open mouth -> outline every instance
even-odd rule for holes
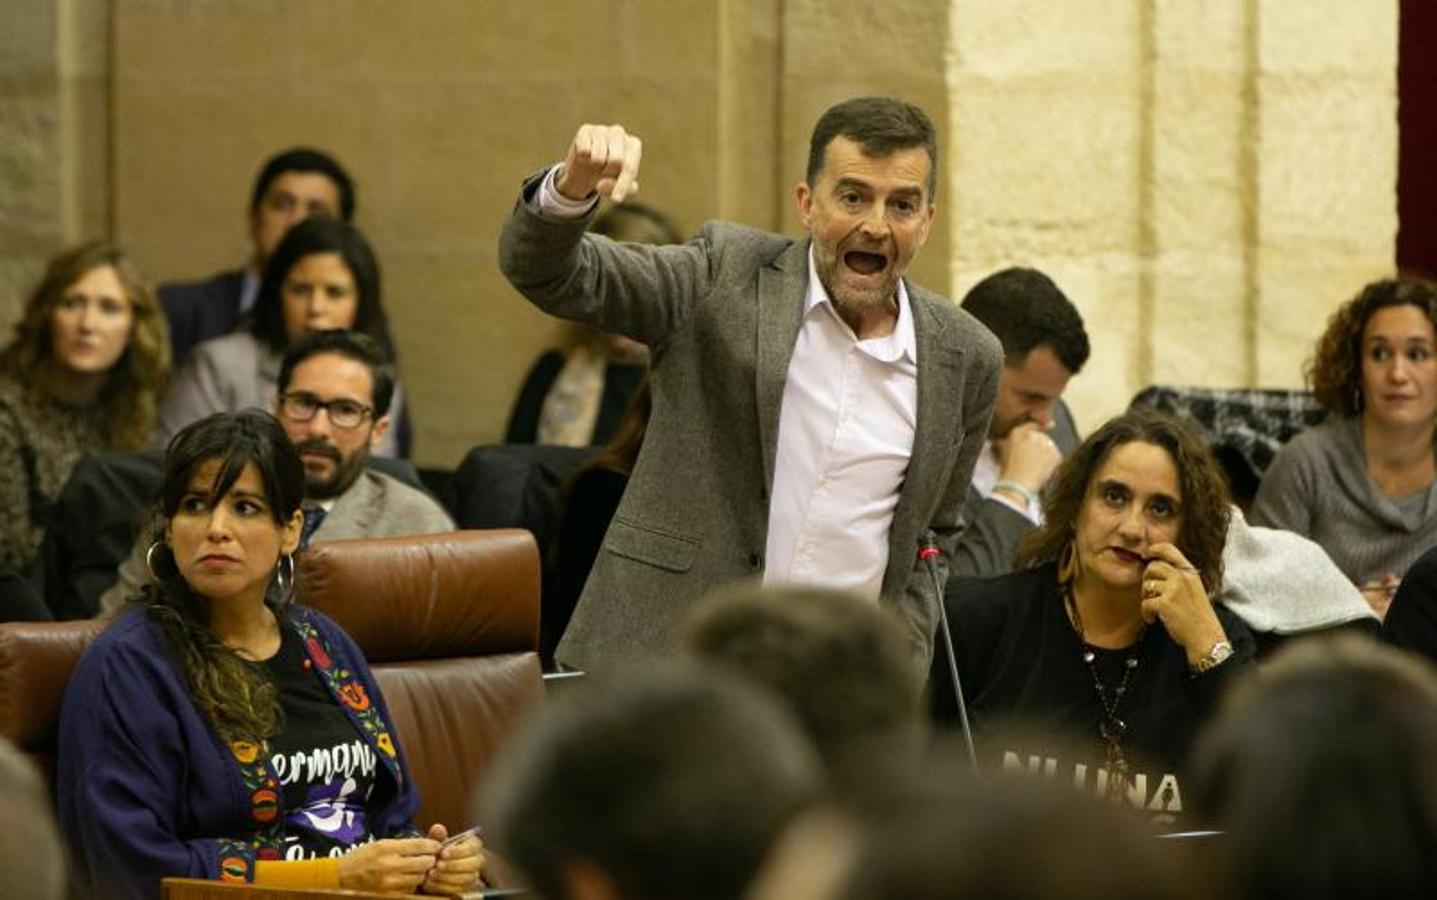
[[[887,266],[887,257],[880,253],[875,253],[857,250],[850,250],[844,254],[843,259],[845,266],[852,271],[861,275],[872,275],[882,272]]]

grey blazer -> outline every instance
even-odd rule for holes
[[[685,246],[622,245],[584,232],[586,221],[558,222],[542,219],[533,208],[533,178],[499,238],[500,264],[510,281],[543,311],[628,335],[651,347],[653,411],[641,454],[558,652],[561,662],[583,668],[670,655],[677,652],[684,613],[709,588],[762,572],[782,394],[807,291],[809,242],[726,223],[709,223]],[[891,527],[881,601],[899,612],[925,672],[936,623],[938,597],[926,566],[916,560],[922,535],[931,529],[944,554],[951,553],[960,525],[960,510],[994,405],[1001,357],[996,338],[954,304],[909,284],[918,355],[917,421],[912,455]],[[939,583],[946,577],[946,561],[939,557]]]
[[[455,530],[454,522],[438,503],[426,494],[374,469],[366,469],[350,488],[338,498],[311,538],[312,543],[345,539],[386,537],[445,532]],[[100,596],[101,615],[111,615],[137,594],[147,578],[145,556],[155,527],[149,526],[142,529],[130,554],[117,570],[117,581]]]
[[[1000,501],[985,497],[970,485],[963,509],[964,528],[950,567],[950,577],[989,577],[1013,572],[1017,548],[1023,537],[1036,529],[1033,523],[1026,517]],[[1054,425],[1050,435],[1065,459],[1079,443],[1075,422],[1065,403],[1060,398],[1054,406]]]

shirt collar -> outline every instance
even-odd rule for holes
[[[241,285],[239,309],[241,313],[248,313],[252,310],[256,303],[261,283],[261,275],[251,268],[244,269]]]
[[[916,340],[910,303],[904,279],[900,278],[897,283],[897,300],[898,314],[894,329],[888,336],[860,341],[838,313],[818,276],[813,246],[810,241],[808,256],[809,279],[803,314],[805,319],[818,307],[823,306],[852,338],[872,356],[884,362],[895,362],[903,356],[907,356],[910,362],[916,363]]]

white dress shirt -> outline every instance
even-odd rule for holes
[[[261,280],[261,275],[248,267],[243,272],[239,302],[239,309],[242,314],[247,314],[253,309],[257,301]]]
[[[917,348],[908,296],[901,280],[898,287],[898,318],[892,333],[884,337],[861,341],[840,317],[819,280],[810,249],[808,291],[801,325],[786,378],[781,408],[768,527],[764,583],[797,582],[851,590],[876,601],[887,565],[889,531],[912,451],[917,415]]]

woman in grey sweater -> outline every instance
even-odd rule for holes
[[[1297,436],[1278,454],[1262,480],[1250,517],[1253,524],[1292,530],[1319,543],[1344,573],[1358,585],[1379,616],[1383,616],[1402,575],[1423,551],[1437,544],[1437,484],[1434,480],[1434,427],[1437,423],[1437,332],[1437,285],[1418,278],[1403,277],[1371,283],[1333,315],[1308,367],[1308,381],[1329,415],[1321,424]]]

